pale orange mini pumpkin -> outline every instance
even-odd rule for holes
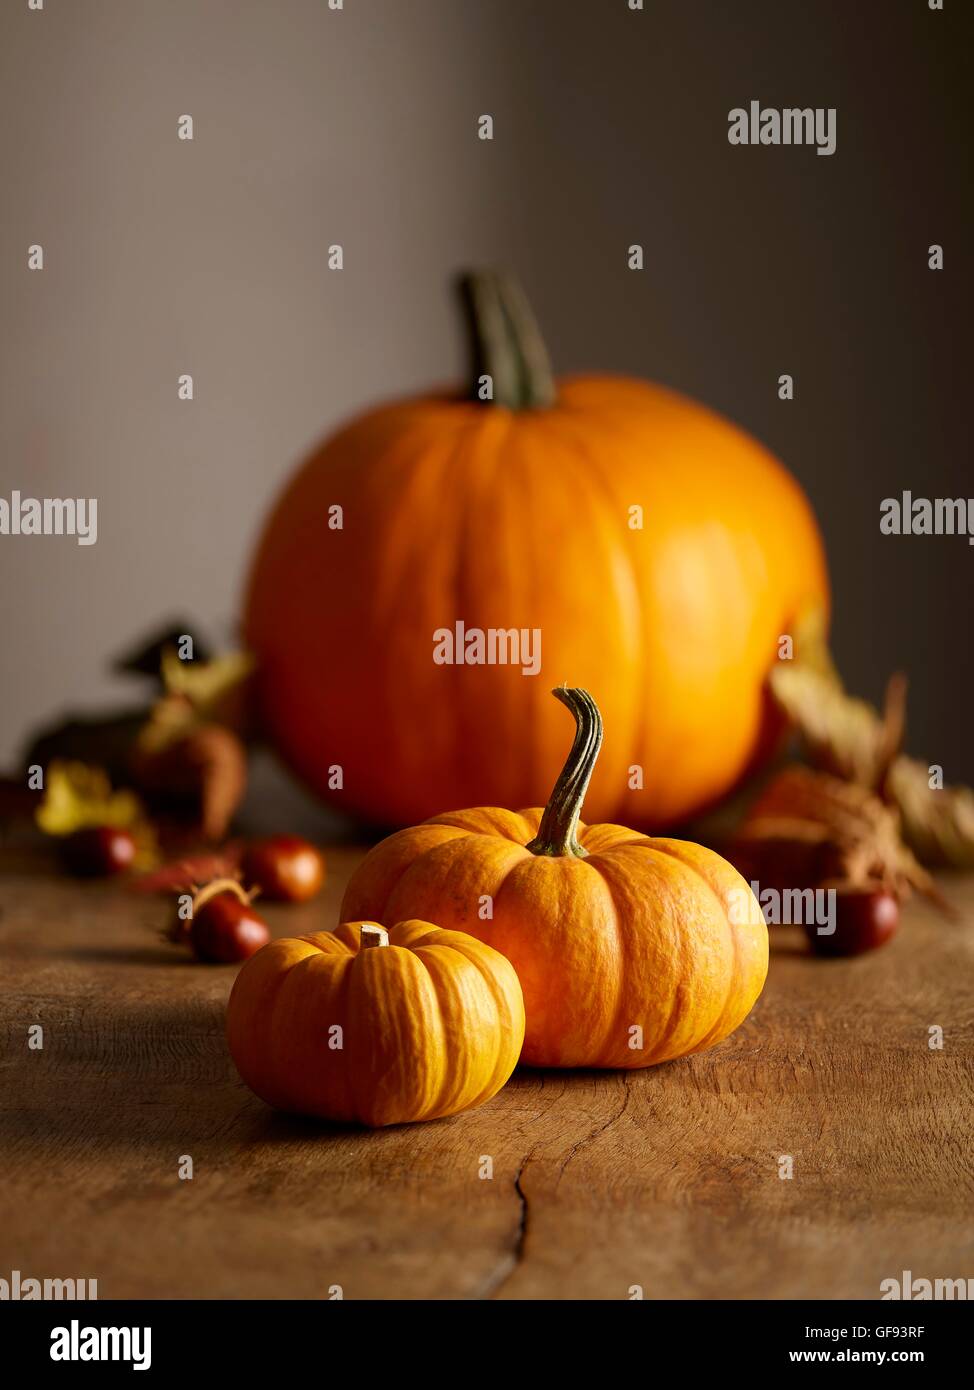
[[[535,1066],[640,1068],[706,1049],[730,1034],[747,1016],[763,987],[768,967],[768,933],[757,901],[739,873],[715,852],[686,841],[648,837],[617,825],[583,825],[579,819],[582,802],[602,741],[602,721],[594,700],[585,690],[561,688],[553,692],[577,718],[577,737],[546,809],[512,812],[492,807],[449,813],[393,835],[374,848],[351,878],[342,907],[343,916],[428,916],[489,943],[514,963],[525,996],[526,1030],[522,1060]]]
[[[279,1109],[340,1121],[356,1121],[372,1127],[443,1117],[482,1104],[504,1085],[516,1065],[524,1033],[523,999],[516,974],[504,956],[466,934],[441,929],[428,921],[406,920],[387,931],[375,922],[346,921],[334,932],[274,940],[250,959],[238,973],[228,1005],[227,1032],[231,1055],[243,1080],[262,1099]]]

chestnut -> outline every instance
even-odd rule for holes
[[[881,886],[872,887],[842,886],[835,889],[835,931],[829,934],[820,934],[815,923],[805,923],[805,930],[814,951],[817,955],[834,957],[858,955],[884,945],[895,933],[899,924],[899,902],[892,892]]]
[[[70,872],[81,877],[105,877],[123,873],[132,867],[137,851],[136,840],[129,830],[113,826],[104,825],[82,828],[72,833],[64,839],[61,846],[63,862]]]
[[[190,944],[199,960],[212,963],[231,963],[244,961],[270,941],[270,933],[265,921],[253,910],[250,897],[235,879],[217,880],[203,888],[194,896],[192,916],[188,934]]]
[[[307,841],[295,835],[281,834],[251,842],[245,850],[241,865],[244,881],[255,885],[267,900],[295,903],[308,901],[319,893],[325,878],[325,863],[321,852]]]

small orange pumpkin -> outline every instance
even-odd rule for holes
[[[482,1104],[504,1085],[517,1063],[524,1032],[523,996],[514,970],[504,956],[466,934],[441,929],[428,921],[406,920],[387,931],[375,922],[346,921],[334,932],[274,940],[242,966],[228,1003],[227,1032],[231,1054],[242,1079],[260,1098],[279,1109],[340,1121],[357,1121],[372,1127],[443,1117]]]
[[[768,932],[755,897],[740,874],[718,854],[691,842],[645,836],[617,825],[583,825],[578,817],[602,740],[602,719],[593,698],[584,690],[562,688],[553,692],[575,715],[577,730],[574,744],[546,808],[513,812],[492,807],[448,813],[393,835],[372,850],[351,878],[341,910],[344,916],[425,914],[494,946],[514,964],[523,990],[527,1017],[522,1061],[539,1066],[636,1068],[701,1051],[725,1038],[745,1019],[762,989],[768,968]]]

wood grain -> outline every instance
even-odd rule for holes
[[[974,1277],[974,1005],[974,879],[947,885],[964,918],[949,924],[923,905],[911,904],[898,939],[870,957],[826,963],[807,956],[796,928],[775,928],[770,982],[750,1019],[732,1038],[705,1055],[630,1074],[522,1071],[482,1110],[426,1125],[367,1132],[290,1119],[267,1110],[237,1079],[223,1041],[222,1015],[234,968],[197,966],[158,939],[167,910],[164,900],[141,898],[118,884],[79,885],[56,876],[43,861],[5,851],[0,882],[3,1044],[0,1059],[0,1276],[98,1278],[99,1297],[327,1297],[334,1285],[348,1298],[626,1299],[637,1284],[648,1298],[878,1298],[880,1281],[908,1269],[928,1277]],[[326,896],[307,907],[266,909],[275,931],[287,935],[334,924],[344,884],[362,851],[331,851]],[[28,1026],[43,1024],[44,1050],[27,1049]],[[932,1024],[944,1028],[943,1051],[927,1045]],[[193,1158],[193,1180],[177,1177],[182,1155]],[[781,1155],[793,1156],[794,1178],[779,1178]]]

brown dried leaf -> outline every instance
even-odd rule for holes
[[[148,706],[122,709],[116,713],[103,716],[71,716],[43,729],[32,738],[20,761],[24,768],[37,764],[46,767],[55,762],[80,762],[102,768],[115,783],[124,782],[132,744],[148,713]]]
[[[785,714],[797,727],[817,768],[871,789],[880,787],[902,738],[904,719],[905,681],[896,675],[888,685],[885,715],[881,717],[869,702],[848,695],[836,678],[796,662],[780,662],[768,675],[772,697]]]
[[[762,887],[781,891],[794,886],[814,886],[835,874],[841,851],[825,825],[799,818],[780,816],[763,816],[745,821],[727,850],[728,856],[743,876],[750,882],[758,881]]]
[[[974,867],[974,792],[965,787],[945,788],[930,787],[927,766],[901,754],[906,718],[906,678],[895,674],[888,684],[883,715],[867,702],[847,694],[829,655],[821,615],[811,614],[796,637],[794,660],[779,662],[768,675],[773,700],[798,729],[815,768],[875,792],[899,812],[901,834],[914,854],[925,864],[958,867]]]
[[[974,868],[974,791],[964,786],[936,788],[929,787],[929,767],[916,760],[901,755],[893,764],[886,781],[886,793],[899,809],[906,840],[923,863],[961,868]]]
[[[239,872],[243,849],[243,842],[233,842],[218,852],[190,854],[161,865],[153,871],[131,881],[130,887],[134,892],[171,894],[190,890],[197,884],[218,878],[234,877]]]
[[[902,841],[897,812],[864,787],[800,765],[790,765],[774,778],[751,808],[739,836],[749,843],[760,842],[765,856],[765,875],[809,874],[801,883],[818,884],[827,879],[840,879],[858,883],[882,883],[902,898],[914,889],[944,905],[944,901],[933,880]],[[804,861],[799,855],[797,846],[804,846]],[[781,869],[775,868],[776,860],[783,861]]]
[[[161,702],[138,742],[133,757],[133,772],[139,785],[149,794],[191,803],[204,837],[214,841],[222,839],[246,789],[247,761],[245,746],[235,733],[219,724],[198,724],[193,717],[186,721],[178,706],[178,697],[172,696]]]

